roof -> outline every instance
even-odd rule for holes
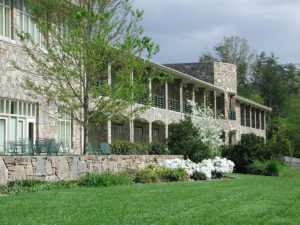
[[[152,61],[148,60],[149,64],[154,67],[158,68],[165,72],[170,73],[184,79],[189,80],[192,82],[199,84],[199,85],[216,91],[221,92],[223,93],[224,91],[223,89],[216,86],[207,82],[201,80],[189,75],[182,72],[176,70]]]
[[[238,101],[239,99],[239,101],[247,104],[256,106],[258,108],[268,111],[272,111],[272,108],[268,107],[264,105],[260,104],[248,99],[241,96],[235,95],[237,96],[235,96]]]

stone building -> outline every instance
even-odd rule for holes
[[[101,126],[91,128],[89,140],[97,149],[100,141],[111,143],[117,140],[128,140],[132,142],[142,142],[163,141],[168,137],[169,131],[168,127],[171,123],[180,121],[190,109],[186,100],[194,101],[199,104],[209,105],[215,110],[215,114],[224,114],[224,130],[223,134],[226,144],[234,143],[240,139],[242,134],[252,132],[265,138],[266,134],[265,117],[270,108],[237,95],[237,87],[236,66],[229,64],[216,62],[202,63],[169,64],[164,65],[150,62],[149,66],[157,68],[168,73],[174,78],[162,85],[155,82],[149,83],[149,96],[153,96],[154,106],[149,109],[138,119],[132,119],[129,123],[121,124],[108,121]],[[26,76],[39,82],[39,77],[16,70],[10,60],[16,60],[25,65],[33,63],[26,57],[16,34],[16,30],[27,32],[31,34],[35,43],[43,47],[43,38],[34,24],[31,20],[23,0],[0,0],[0,152],[4,147],[4,142],[24,138],[29,138],[34,141],[39,138],[67,139],[75,153],[80,153],[83,145],[82,128],[73,121],[67,114],[59,112],[57,108],[47,104],[43,95],[36,99],[31,98],[27,89],[22,85]]]

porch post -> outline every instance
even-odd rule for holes
[[[165,90],[165,109],[169,110],[168,109],[168,83],[166,80],[164,84]]]
[[[148,133],[149,137],[148,135],[149,143],[153,142],[152,141],[152,122],[149,122],[149,124],[148,128],[149,128]]]
[[[132,119],[129,123],[129,136],[130,142],[134,143],[134,122]]]
[[[108,122],[107,120],[107,141],[110,145],[112,142],[112,131],[111,130],[112,124],[110,119]]]

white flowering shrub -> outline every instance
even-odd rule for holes
[[[223,177],[227,174],[233,172],[234,164],[232,161],[228,160],[225,158],[216,157],[213,159],[206,159],[197,164],[188,159],[187,160],[181,159],[178,158],[165,160],[163,163],[160,163],[160,166],[165,166],[165,167],[173,169],[178,168],[183,168],[186,172],[191,178],[202,179],[217,179]]]
[[[218,155],[220,147],[224,144],[223,139],[222,141],[221,136],[223,128],[223,124],[221,120],[219,119],[214,118],[214,112],[211,108],[207,107],[202,108],[198,106],[193,102],[189,100],[189,103],[192,107],[191,119],[194,126],[198,129],[201,141],[208,146],[214,155]]]

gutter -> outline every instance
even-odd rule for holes
[[[263,109],[267,111],[270,111],[271,113],[272,109],[272,108],[266,106],[255,102],[246,98],[236,95],[235,97],[237,97],[235,98],[241,102],[246,103],[250,105],[253,105],[259,108]]]

